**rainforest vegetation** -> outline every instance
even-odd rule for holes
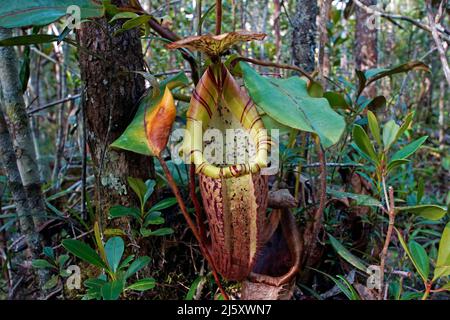
[[[2,0],[0,7],[0,300],[8,300],[346,300],[448,300],[450,296],[450,151],[449,146],[450,80],[450,1],[444,0],[16,0]]]

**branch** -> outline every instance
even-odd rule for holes
[[[389,201],[390,202],[388,214],[389,214],[389,223],[384,245],[383,249],[380,255],[380,280],[381,282],[378,300],[382,300],[384,285],[384,277],[385,261],[387,254],[394,226],[395,219],[394,196],[394,191],[392,187],[389,187]]]

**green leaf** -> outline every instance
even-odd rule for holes
[[[429,259],[427,254],[425,250],[420,244],[413,240],[412,240],[408,242],[408,247],[411,254],[412,259],[414,260],[419,272],[424,279],[428,279],[429,275],[430,268],[429,264]]]
[[[450,291],[450,282],[447,283],[440,288],[441,289],[448,291]]]
[[[172,89],[178,87],[185,86],[190,82],[184,72],[180,72],[180,73],[161,82],[159,89],[160,93],[157,97],[153,97],[151,91],[149,91],[140,99],[138,110],[132,122],[118,139],[111,144],[111,147],[122,149],[149,156],[153,155],[148,147],[148,143],[145,131],[144,122],[145,110],[154,106],[157,105],[163,96],[166,86]]]
[[[49,43],[53,42],[58,41],[58,37],[53,35],[38,34],[36,35],[29,35],[13,37],[5,39],[0,41],[0,47],[3,46],[30,45]]]
[[[326,192],[333,196],[340,199],[345,198],[349,198],[356,201],[356,205],[361,206],[363,206],[380,207],[381,205],[380,201],[368,195],[345,192],[335,190],[328,188]]]
[[[144,291],[155,288],[156,282],[154,278],[144,278],[127,287],[127,290]]]
[[[120,206],[115,206],[110,208],[109,213],[111,218],[116,218],[130,216],[135,218],[138,219],[140,218],[140,213],[139,209],[135,208],[130,208],[123,206],[118,205]]]
[[[135,28],[140,26],[148,22],[151,18],[151,16],[146,15],[142,15],[131,19],[127,21],[122,25],[122,29],[125,30],[127,30]]]
[[[333,108],[340,109],[345,109],[349,107],[349,106],[345,98],[342,94],[335,92],[325,92],[323,95],[323,97],[327,99],[329,103]]]
[[[367,134],[362,127],[358,125],[354,125],[352,136],[353,134],[353,139],[355,143],[360,149],[363,152],[375,163],[378,163],[378,158],[376,154],[373,146]]]
[[[55,287],[58,283],[59,278],[58,275],[54,275],[43,285],[42,289],[47,290],[49,290]]]
[[[159,202],[151,207],[150,212],[159,211],[167,208],[172,206],[177,203],[177,201],[175,197],[169,197],[171,198],[167,198]]]
[[[138,17],[138,14],[137,14],[133,12],[120,12],[113,16],[113,18],[108,22],[110,23],[119,19],[130,19]]]
[[[125,276],[126,279],[130,277],[149,264],[151,260],[148,256],[143,256],[138,258],[131,264],[126,273]]]
[[[391,159],[393,160],[404,159],[408,157],[417,151],[418,148],[427,140],[428,136],[424,136],[412,142],[401,149],[395,153],[394,154]]]
[[[427,282],[427,279],[421,271],[420,267],[417,263],[409,249],[401,233],[395,228],[399,240],[401,245],[405,251],[411,261],[421,277],[424,283]]]
[[[368,271],[367,270],[367,267],[360,259],[355,256],[348,250],[335,238],[330,234],[328,234],[330,241],[330,242],[332,246],[341,257],[349,263],[358,269],[364,272]]]
[[[67,239],[62,241],[62,246],[68,251],[79,258],[89,263],[98,267],[107,269],[107,265],[93,249],[89,246],[81,241],[72,239]]]
[[[142,228],[141,227],[140,231],[143,237],[154,236],[163,236],[173,234],[173,229],[169,228],[161,228],[154,231],[148,229]]]
[[[156,186],[156,182],[153,180],[147,180],[145,183],[147,189],[144,195],[143,202],[143,204],[146,204],[148,200],[153,193],[154,191],[154,187]]]
[[[88,279],[83,283],[85,287],[90,288],[96,288],[100,290],[103,285],[107,283],[105,280],[97,278],[91,278],[89,279]]]
[[[68,255],[64,254],[58,257],[57,262],[60,268],[62,268],[69,259],[70,257]]]
[[[135,255],[130,255],[126,257],[121,263],[118,268],[118,270],[121,270],[129,266],[130,262],[134,259]]]
[[[388,173],[394,169],[395,168],[401,165],[406,164],[410,162],[410,160],[404,159],[397,159],[399,160],[394,160],[390,161],[387,167],[387,171]]]
[[[18,28],[30,26],[42,26],[47,25],[65,16],[67,12],[68,7],[72,5],[77,5],[81,10],[81,19],[85,19],[95,17],[99,17],[103,15],[103,10],[101,5],[92,0],[7,0],[3,0],[0,9],[0,27],[9,28]]]
[[[397,138],[397,134],[399,131],[400,127],[396,124],[394,120],[389,120],[385,125],[383,131],[383,141],[384,149],[385,151],[389,149],[394,142],[395,142]]]
[[[422,70],[428,72],[430,71],[429,67],[421,61],[412,61],[396,66],[390,69],[384,68],[371,69],[364,72],[365,76],[368,80],[367,85],[384,77],[393,75],[395,74],[407,72],[413,70]]]
[[[412,112],[408,114],[400,128],[397,134],[396,139],[399,139],[403,134],[410,126],[412,122],[414,116],[414,112]]]
[[[423,204],[425,205],[421,205],[402,207],[396,207],[395,209],[400,212],[403,211],[418,215],[430,220],[438,220],[445,216],[446,212],[446,208],[437,205]]]
[[[135,192],[139,199],[141,204],[143,204],[143,200],[146,192],[147,191],[147,187],[143,180],[139,178],[128,177],[128,183],[134,192]]]
[[[36,259],[32,261],[32,266],[37,269],[51,269],[56,267],[50,263],[46,260],[42,259]]]
[[[104,233],[105,236],[126,236],[126,232],[125,234],[124,230],[117,228],[107,228],[109,229],[105,229],[103,233]]]
[[[54,251],[52,247],[45,246],[47,247],[44,247],[43,251],[44,255],[48,257],[49,258],[54,260],[55,258]]]
[[[101,293],[104,300],[117,300],[120,296],[123,290],[123,281],[121,280],[116,280],[114,281],[105,283],[101,288]]]
[[[113,237],[108,240],[105,245],[106,256],[108,263],[110,267],[113,272],[116,272],[122,258],[122,257],[124,250],[124,242],[121,237]]]
[[[308,93],[311,97],[318,98],[322,98],[324,95],[324,91],[322,86],[320,83],[313,81],[311,81],[307,87]]]
[[[255,104],[275,120],[282,124],[299,130],[316,133],[319,137],[324,147],[328,147],[338,142],[345,128],[345,120],[331,108],[326,98],[317,98],[311,97],[308,93],[306,81],[298,77],[293,77],[286,79],[267,78],[260,75],[246,63],[240,62],[243,73],[245,86]]]
[[[206,280],[204,276],[198,276],[191,285],[189,290],[185,298],[185,300],[193,300],[194,295],[196,292],[197,288],[201,282]]]
[[[377,142],[379,146],[382,146],[381,138],[380,133],[380,129],[376,116],[370,111],[368,111],[367,114],[368,118],[368,122],[370,130],[372,134],[372,135]]]
[[[436,268],[435,268],[433,281],[441,277],[445,276],[450,275],[450,222],[446,224],[446,225],[443,231],[439,244],[438,254],[436,264]]]

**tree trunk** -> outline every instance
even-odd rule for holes
[[[330,12],[331,8],[332,0],[322,0],[320,6],[320,10],[319,35],[319,45],[318,62],[321,78],[322,84],[325,89],[327,82],[326,77],[328,77],[330,72],[330,66],[329,55],[327,49],[327,45],[329,41],[328,33],[327,24],[330,18]]]
[[[137,103],[145,89],[143,76],[132,72],[144,70],[144,63],[141,44],[138,30],[133,30],[113,35],[120,27],[120,21],[110,25],[105,17],[93,23],[84,23],[78,34],[81,46],[87,49],[80,52],[79,59],[82,79],[85,87],[85,104],[87,127],[87,141],[92,157],[96,182],[98,213],[106,215],[110,206],[118,204],[127,205],[137,201],[127,182],[127,177],[139,177],[145,180],[151,176],[153,164],[151,158],[138,155],[133,153],[112,149],[108,146],[121,135],[132,120],[137,110]],[[127,0],[113,0],[112,3],[120,7],[129,4]]]
[[[364,71],[368,69],[376,68],[378,63],[377,38],[377,17],[372,16],[359,7],[356,7],[356,16],[355,39],[355,61],[356,69]],[[372,85],[365,90],[366,95],[373,98],[376,94],[376,87]],[[377,5],[377,0],[360,0],[363,4],[369,7]]]
[[[314,71],[315,67],[315,62],[316,36],[317,26],[316,22],[318,11],[317,0],[297,0],[294,17],[292,21],[293,26],[292,53],[294,64],[304,69],[305,71],[310,72]]]
[[[8,123],[17,159],[17,165],[25,191],[27,195],[30,212],[33,218],[36,227],[40,226],[45,219],[46,212],[44,200],[41,189],[41,185],[38,168],[28,116],[25,107],[24,99],[21,90],[21,86],[19,78],[18,63],[17,55],[13,47],[0,47],[0,82],[2,89],[2,95],[3,107]],[[11,30],[0,28],[0,40],[12,37]]]

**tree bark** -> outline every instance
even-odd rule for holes
[[[87,128],[87,141],[93,161],[94,172],[96,179],[97,202],[99,213],[106,213],[111,205],[121,204],[126,205],[134,203],[136,199],[127,182],[127,176],[139,177],[145,180],[152,176],[153,163],[151,158],[142,156],[129,152],[110,149],[109,145],[121,135],[132,120],[137,110],[137,103],[145,89],[143,76],[132,72],[144,70],[144,63],[141,44],[138,30],[132,30],[113,35],[120,27],[120,21],[110,25],[105,17],[93,23],[84,23],[78,35],[81,46],[87,49],[82,51],[79,58],[82,79],[85,87],[85,104]],[[112,0],[113,4],[122,7],[130,3],[125,0]]]
[[[328,33],[327,24],[330,18],[330,12],[331,8],[332,0],[321,0],[320,8],[320,12],[319,33],[319,45],[318,62],[321,78],[322,84],[325,89],[327,82],[326,77],[328,77],[330,72],[330,66],[329,55],[327,49],[327,45],[329,41]]]
[[[21,86],[19,78],[18,63],[17,55],[13,47],[0,47],[0,82],[2,89],[2,93],[3,109],[9,124],[9,130],[13,143],[17,159],[17,165],[25,191],[27,195],[30,213],[31,213],[36,227],[40,226],[45,219],[46,213],[46,209],[41,189],[41,185],[35,151],[24,100],[21,90]],[[12,37],[11,30],[0,28],[0,40]]]
[[[314,71],[315,67],[315,57],[317,24],[316,23],[318,12],[317,0],[297,0],[295,8],[295,14],[292,20],[293,27],[292,48],[292,55],[294,64],[304,69],[305,71],[310,72]]]
[[[368,69],[376,68],[378,63],[377,38],[377,27],[375,19],[377,18],[369,14],[360,7],[356,7],[356,16],[355,39],[355,61],[356,69],[364,71]],[[376,87],[372,84],[364,92],[370,97],[374,97],[376,94]],[[377,5],[377,0],[360,0],[363,4],[369,7]]]

